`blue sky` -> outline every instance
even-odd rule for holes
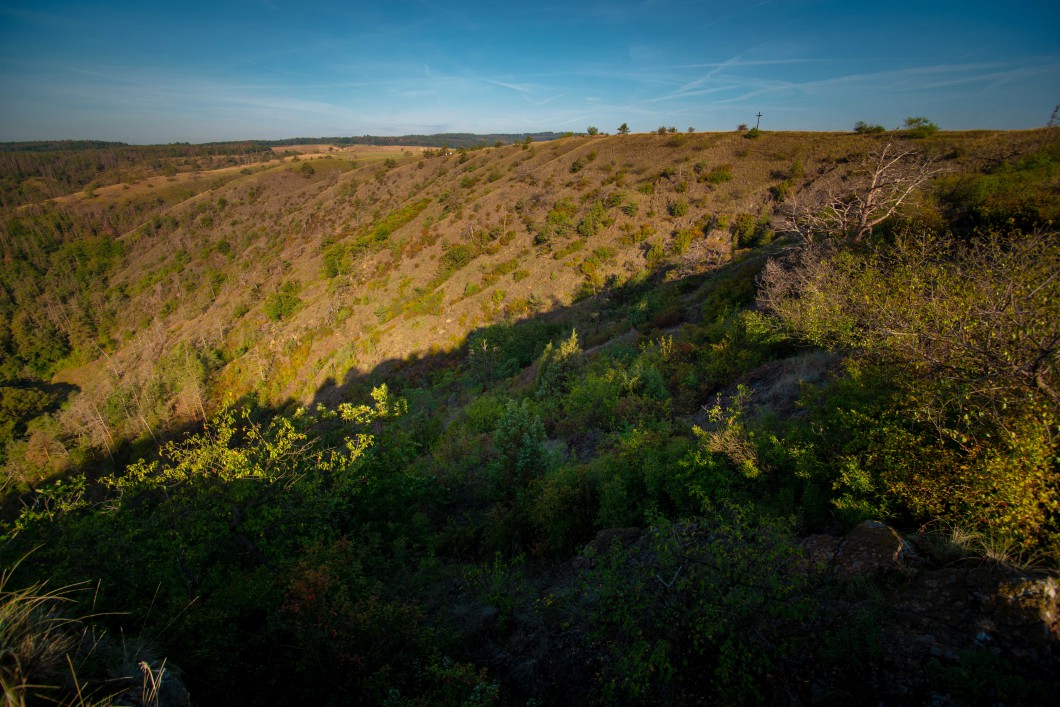
[[[459,132],[583,131],[591,125],[611,133],[624,121],[637,133],[663,125],[707,131],[732,129],[762,113],[762,129],[849,130],[858,119],[895,128],[906,116],[925,115],[945,129],[1020,129],[1045,125],[1060,97],[1060,2],[926,2],[899,4],[822,0],[753,0],[537,1],[524,3],[429,0],[389,0],[345,2],[265,0],[61,2],[0,0],[0,140],[79,138],[145,143],[309,136]]]

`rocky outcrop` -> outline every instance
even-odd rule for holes
[[[842,579],[850,579],[856,577],[876,577],[894,572],[902,572],[924,562],[912,545],[893,528],[877,521],[864,521],[843,538],[827,535],[815,535],[805,538],[801,544],[804,555],[805,567],[810,570],[827,571]]]
[[[874,603],[879,615],[877,636],[865,638],[878,642],[879,663],[865,673],[872,692],[885,703],[990,704],[1026,704],[1049,703],[1060,698],[1060,584],[1055,577],[1030,573],[971,557],[956,564],[940,565],[892,528],[882,523],[867,520],[844,537],[816,535],[803,538],[800,571],[831,576],[842,582],[871,582],[877,596],[835,607],[839,622]]]

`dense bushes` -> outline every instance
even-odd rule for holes
[[[779,694],[792,694],[798,679],[793,660],[814,638],[810,629],[813,609],[801,584],[806,580],[787,571],[797,553],[790,540],[790,530],[782,523],[758,517],[744,508],[723,506],[677,524],[662,523],[647,530],[632,552],[615,545],[587,578],[588,590],[598,599],[591,610],[594,635],[613,658],[604,681],[610,701],[667,702],[675,694],[713,698],[731,704],[760,704]]]
[[[1055,236],[989,235],[966,242],[926,235],[901,238],[891,246],[866,253],[807,246],[786,266],[772,262],[765,273],[760,300],[794,336],[855,354],[893,392],[888,405],[869,416],[852,408],[846,426],[859,429],[860,450],[847,458],[839,483],[878,511],[882,504],[896,504],[914,517],[973,523],[1029,548],[1056,543],[1060,493],[1055,462],[1058,348],[1060,339],[1055,306],[1060,290],[1055,274],[1060,266]]]
[[[730,229],[737,260],[713,272],[680,277],[631,275],[626,285],[603,284],[602,271],[622,250],[599,240],[628,197],[597,191],[538,205],[537,243],[542,253],[560,236],[579,239],[554,252],[586,279],[585,299],[544,315],[481,327],[458,350],[406,361],[321,392],[336,407],[298,410],[225,409],[159,446],[147,436],[177,390],[202,396],[212,372],[239,360],[204,344],[179,346],[162,355],[155,377],[129,378],[81,415],[144,425],[138,447],[86,464],[26,495],[27,508],[3,527],[6,556],[41,545],[19,570],[21,584],[92,580],[101,627],[149,633],[184,670],[197,702],[208,703],[315,703],[473,704],[575,701],[630,704],[751,703],[849,697],[834,658],[872,673],[871,625],[837,628],[846,610],[878,587],[800,575],[797,533],[838,532],[867,517],[909,526],[952,525],[1055,564],[1060,506],[1056,458],[1057,240],[1041,220],[1054,207],[1043,184],[1055,175],[1055,159],[1049,151],[971,179],[936,182],[939,207],[921,212],[936,226],[989,223],[1016,215],[1040,229],[1034,236],[969,230],[953,237],[867,233],[854,245],[840,231],[794,248],[790,239],[773,242],[770,220],[755,210],[710,221],[711,231]],[[3,299],[5,374],[47,373],[77,342],[42,328],[40,352],[26,344],[37,322]],[[23,380],[0,385],[0,434],[31,436],[60,404],[59,388]],[[326,275],[349,273],[357,253],[383,247],[424,201],[392,212],[322,249]],[[432,286],[486,253],[503,229],[472,224],[465,239],[442,246]],[[703,223],[667,242],[623,219],[623,246],[641,245],[651,260],[696,247]],[[382,313],[439,311],[441,292],[402,286],[407,303],[380,304]],[[266,318],[284,320],[299,308],[299,284],[290,280],[262,302]],[[107,276],[110,246],[98,243],[68,263]],[[480,269],[488,279],[516,273],[521,256],[497,258]],[[734,178],[731,165],[692,168],[703,182],[722,184]],[[11,463],[50,451],[19,439]],[[371,406],[347,404],[386,377]],[[643,208],[679,207],[686,199],[660,195]],[[782,155],[792,170],[773,179],[805,177],[797,156]],[[174,274],[190,263],[186,249],[165,261]],[[41,671],[42,681],[58,684],[56,672]]]

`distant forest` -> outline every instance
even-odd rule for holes
[[[123,142],[91,140],[68,140],[13,142],[0,142],[0,152],[45,152],[97,150],[130,147],[149,148],[163,148],[166,153],[184,156],[192,154],[226,154],[266,148],[308,144],[365,145],[385,145],[468,148],[479,146],[492,146],[499,141],[507,144],[523,141],[528,137],[535,141],[548,141],[567,135],[567,133],[545,132],[530,133],[481,134],[469,133],[444,133],[429,135],[378,136],[369,135],[346,137],[300,137],[277,140],[258,140],[226,141],[197,144],[179,142],[162,145],[145,145],[135,146]]]
[[[0,142],[0,205],[10,207],[56,197],[86,188],[105,186],[123,181],[134,181],[159,174],[167,175],[235,165],[247,165],[271,161],[278,158],[271,148],[310,144],[361,145],[392,145],[475,149],[530,140],[541,142],[563,137],[561,133],[539,132],[535,133],[497,134],[448,133],[429,135],[293,138],[281,140],[249,140],[198,144],[178,143],[159,145],[141,145],[93,140],[70,140],[11,142]]]
[[[365,135],[354,137],[293,138],[283,140],[259,141],[261,145],[278,146],[307,144],[366,145],[392,145],[409,146],[467,148],[482,146],[492,146],[499,142],[506,144],[524,141],[528,137],[535,141],[550,141],[564,136],[568,133],[544,132],[535,133],[491,134],[457,133],[444,133],[428,135],[378,136]]]

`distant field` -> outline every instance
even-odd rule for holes
[[[352,161],[358,160],[368,162],[403,156],[408,157],[422,154],[427,148],[416,146],[385,146],[363,145],[342,146],[307,144],[271,148],[275,154],[289,154],[278,162],[271,162],[253,167],[254,171],[263,171],[301,156],[305,159],[320,159],[331,158]],[[114,197],[120,195],[127,198],[141,195],[145,190],[177,186],[184,187],[200,181],[229,177],[241,172],[245,173],[252,167],[237,165],[210,170],[180,173],[168,176],[155,176],[133,182],[99,187],[91,191],[92,197],[85,190],[53,198],[55,203],[68,203],[98,196]],[[291,151],[298,154],[290,157]]]
[[[275,146],[271,148],[273,152],[280,154],[287,152],[294,152],[302,154],[339,153],[353,154],[362,158],[369,158],[375,155],[383,155],[390,156],[396,153],[405,153],[418,154],[423,152],[426,148],[419,146],[391,146],[369,145],[350,145],[342,146],[323,144],[304,144],[302,145],[295,145]]]

